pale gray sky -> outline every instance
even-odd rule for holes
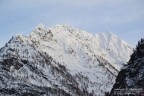
[[[144,0],[0,0],[0,47],[4,45],[12,36],[13,35],[19,33],[26,35],[30,33],[39,23],[43,23],[45,25],[50,27],[59,24],[68,24],[80,29],[90,32],[93,34],[99,32],[105,32],[110,31],[115,34],[122,39],[123,39],[129,43],[134,46],[141,37],[144,37]]]

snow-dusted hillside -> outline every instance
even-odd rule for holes
[[[21,95],[26,94],[40,95],[53,96],[59,96],[60,93],[63,96],[93,96],[98,95],[103,96],[105,92],[110,91],[115,81],[115,77],[120,69],[123,63],[127,62],[132,52],[132,47],[124,41],[120,39],[115,35],[111,33],[102,33],[93,35],[84,31],[65,25],[58,25],[54,27],[50,28],[43,27],[45,25],[40,24],[31,32],[29,36],[17,35],[12,38],[0,51],[0,70],[2,75],[0,77],[2,82],[0,84],[0,90],[1,94],[17,94]],[[7,90],[13,90],[13,92],[7,92]]]
[[[121,94],[121,96],[125,95],[123,94],[128,95],[129,93],[129,96],[138,96],[136,95],[141,96],[143,96],[144,94],[144,39],[141,39],[138,43],[137,47],[134,52],[131,56],[131,57],[127,65],[125,65],[119,73],[117,77],[116,82],[113,87],[111,92],[111,96],[117,96],[116,93],[119,94],[119,92],[117,90],[123,90],[123,92],[120,92]]]

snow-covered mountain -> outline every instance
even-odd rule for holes
[[[125,95],[124,94],[136,96],[136,95],[139,96],[143,96],[144,94],[144,39],[141,39],[138,43],[137,47],[134,52],[131,56],[131,57],[127,65],[125,65],[119,73],[117,77],[116,82],[113,87],[111,94],[113,96],[118,96],[114,94],[116,94],[116,91],[118,95],[119,93],[120,92],[116,89],[123,89],[123,93],[122,91],[121,96]]]
[[[93,96],[98,95],[103,96],[105,91],[106,92],[110,91],[115,81],[115,78],[123,64],[127,62],[132,52],[132,48],[129,44],[124,41],[120,39],[115,35],[111,33],[103,33],[91,34],[86,32],[67,25],[58,25],[54,27],[50,28],[46,28],[44,25],[40,24],[27,36],[19,35],[13,36],[7,44],[4,47],[0,49],[0,68],[1,74],[0,79],[1,77],[0,88],[0,95],[4,94],[23,95],[28,95],[41,96],[39,95],[48,96],[64,96]]]

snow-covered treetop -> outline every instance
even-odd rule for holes
[[[12,42],[22,42],[27,39],[25,35],[24,37],[22,34],[17,34],[13,36],[9,41],[9,43]]]
[[[136,47],[138,52],[143,53],[144,53],[144,38],[142,38],[142,39],[138,41],[138,43],[137,47]]]

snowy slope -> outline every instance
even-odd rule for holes
[[[122,63],[126,63],[129,59],[130,58],[130,54],[132,54],[132,48],[129,44],[124,41],[120,39],[115,35],[111,33],[107,32],[109,33],[104,33],[96,34],[95,36],[97,40],[98,38],[99,43],[99,47],[100,45],[99,49],[103,50],[99,52],[103,52],[99,54],[104,57],[106,60],[110,61],[113,65],[114,66],[119,70],[120,70],[121,66]],[[97,41],[96,39],[95,41]]]
[[[120,68],[122,63],[126,63],[129,59],[129,57],[132,52],[132,47],[124,41],[120,39],[115,35],[111,33],[101,33],[97,34],[97,33],[93,35],[84,31],[76,29],[76,28],[66,25],[58,25],[52,28],[47,29],[47,28],[44,27],[44,25],[40,25],[33,31],[37,31],[31,33],[30,38],[32,40],[37,40],[40,44],[41,45],[39,49],[41,49],[44,51],[50,51],[47,49],[53,48],[54,52],[53,53],[51,49],[50,52],[52,52],[48,54],[54,55],[58,54],[58,52],[61,56],[61,54],[69,53],[70,54],[72,52],[68,52],[73,50],[75,54],[79,54],[80,51],[85,51],[86,53],[90,53],[89,55],[93,55],[91,53],[96,54],[103,57],[105,59],[111,63],[119,70],[121,70],[118,68]],[[39,28],[43,29],[41,30],[37,29]],[[54,36],[49,36],[52,34]],[[118,51],[118,50],[122,50],[123,51]],[[60,52],[58,51],[62,52],[64,53],[59,53]],[[59,58],[60,57],[56,58],[59,59]],[[49,33],[50,30],[50,35]],[[49,47],[51,48],[46,48]],[[82,54],[81,52],[80,54]]]
[[[1,68],[0,70],[6,74],[5,76],[0,76],[5,82],[0,84],[1,88],[0,90],[4,90],[12,88],[18,90],[17,87],[22,86],[20,84],[29,84],[27,91],[31,89],[29,87],[33,87],[37,89],[37,93],[41,94],[41,90],[44,95],[59,96],[57,90],[61,90],[59,94],[62,94],[62,96],[66,96],[70,95],[75,96],[88,96],[93,95],[91,96],[98,95],[103,96],[105,92],[110,91],[115,81],[115,77],[118,73],[123,63],[127,62],[132,51],[132,47],[124,41],[120,39],[115,35],[111,33],[106,33],[94,34],[94,35],[67,25],[58,25],[54,27],[50,28],[46,28],[44,25],[40,24],[31,32],[29,36],[25,36],[19,35],[13,37],[0,51],[0,58]],[[6,86],[5,77],[7,75],[11,75],[9,78],[15,79],[8,82],[10,86]],[[26,92],[19,90],[16,94],[26,94]],[[4,71],[3,67],[8,69],[10,71]],[[51,88],[52,90],[44,91],[44,90]],[[40,87],[45,88],[42,91]],[[53,89],[56,93],[51,92]],[[24,81],[23,78],[27,78]],[[4,92],[2,91],[4,95]]]

